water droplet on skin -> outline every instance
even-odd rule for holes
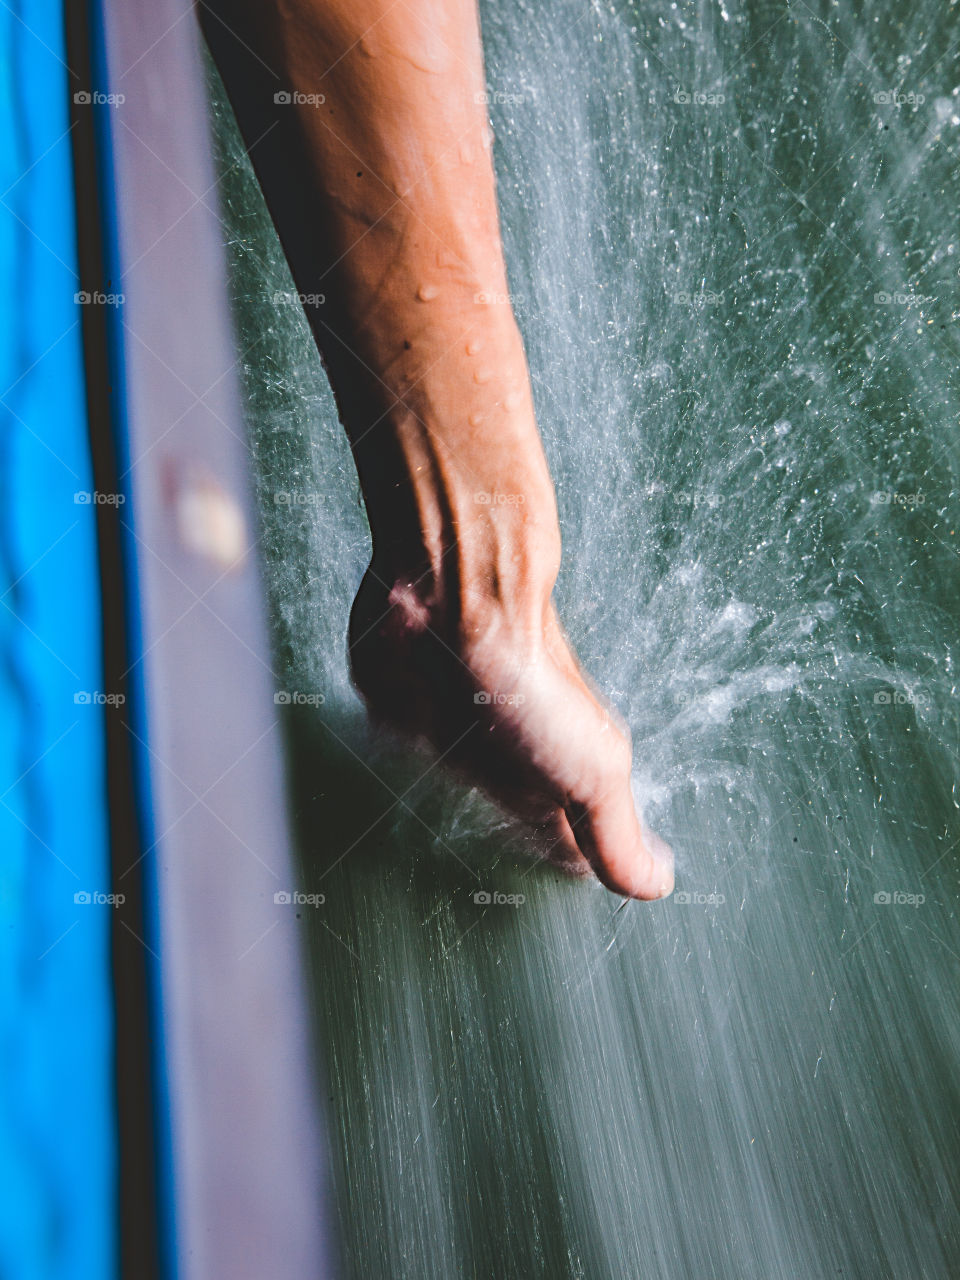
[[[468,421],[471,426],[476,427],[480,426],[485,421],[485,417],[482,413],[476,412],[471,412],[468,417]]]
[[[371,35],[368,34],[363,36],[359,42],[359,51],[366,56],[372,58],[379,56],[380,50],[374,39]]]
[[[519,390],[513,390],[507,394],[505,401],[505,405],[508,410],[513,410],[517,408],[521,401],[521,394]]]
[[[473,146],[469,143],[464,143],[460,148],[460,159],[463,164],[470,165],[474,163],[475,157],[475,152]]]
[[[476,355],[481,349],[482,351],[483,344],[480,339],[474,338],[467,342],[466,347],[466,351],[468,355]]]
[[[432,49],[419,47],[413,50],[409,49],[396,49],[397,56],[402,58],[415,68],[431,75],[437,75],[443,72],[447,67],[449,60],[444,51],[438,47]]]
[[[430,301],[438,296],[439,290],[435,285],[427,284],[423,284],[418,288],[417,295],[418,299],[425,302]]]
[[[494,375],[492,369],[486,368],[480,368],[474,372],[473,378],[475,382],[482,385],[490,381]]]

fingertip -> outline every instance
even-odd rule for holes
[[[621,759],[612,769],[581,798],[569,798],[564,807],[576,843],[605,887],[623,896],[648,901],[663,899],[674,891],[674,856],[669,844],[646,826],[633,789],[632,777]]]
[[[675,861],[672,848],[659,836],[641,824],[641,837],[649,858],[651,869],[650,882],[655,890],[652,896],[655,899],[662,899],[672,894],[675,884]]]
[[[571,819],[577,842],[600,880],[608,889],[623,896],[649,901],[662,899],[672,893],[674,885],[674,861],[672,849],[664,840],[644,827],[637,817],[631,804],[628,809],[625,804],[618,813],[611,805],[599,810],[585,808]]]
[[[655,901],[668,897],[674,890],[674,859],[672,849],[663,839],[638,822],[635,828],[634,849],[628,859],[616,859],[612,865],[607,864],[607,876],[601,874],[601,878],[610,887],[633,898],[645,901]]]

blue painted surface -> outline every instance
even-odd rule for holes
[[[16,11],[0,6],[0,473],[4,481],[0,506],[0,948],[0,1275],[9,1280],[91,1280],[115,1273],[113,1204],[115,1170],[108,906],[75,899],[109,890],[102,714],[96,695],[103,695],[94,506],[81,498],[92,491],[83,395],[80,307],[75,303],[76,277],[68,96],[83,88],[67,70],[60,8],[37,0],[22,0]]]

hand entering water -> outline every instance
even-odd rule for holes
[[[638,898],[659,898],[673,889],[672,855],[665,844],[640,827],[630,789],[631,751],[625,730],[585,679],[564,637],[550,599],[561,556],[555,499],[535,420],[523,344],[514,319],[500,238],[479,29],[474,0],[218,0],[200,12],[302,297],[323,300],[307,310],[355,457],[373,534],[373,559],[351,614],[350,646],[354,677],[374,716],[431,743],[441,758],[540,830],[550,857],[575,872],[592,868],[608,888]]]
[[[408,579],[389,585],[372,566],[356,601],[351,622],[351,653],[356,681],[374,715],[412,735],[424,736],[448,763],[539,830],[549,858],[577,875],[593,868],[610,890],[638,898],[660,898],[674,887],[670,849],[638,824],[630,788],[631,753],[627,735],[584,681],[549,604],[533,625],[499,601],[478,602],[468,620],[441,603],[439,608]]]

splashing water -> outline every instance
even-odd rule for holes
[[[290,707],[292,800],[300,836],[304,888],[327,899],[305,913],[328,1088],[345,1273],[359,1277],[756,1277],[955,1275],[960,1255],[956,886],[958,869],[957,480],[960,56],[952,8],[749,5],[526,3],[482,6],[490,106],[511,285],[560,506],[566,551],[557,606],[584,663],[631,723],[638,799],[678,853],[677,894],[662,905],[629,904],[531,865],[513,824],[402,745],[371,738],[346,672],[345,624],[370,546],[352,462],[294,289],[218,85],[214,97],[238,327],[252,429],[281,687],[325,699]]]

